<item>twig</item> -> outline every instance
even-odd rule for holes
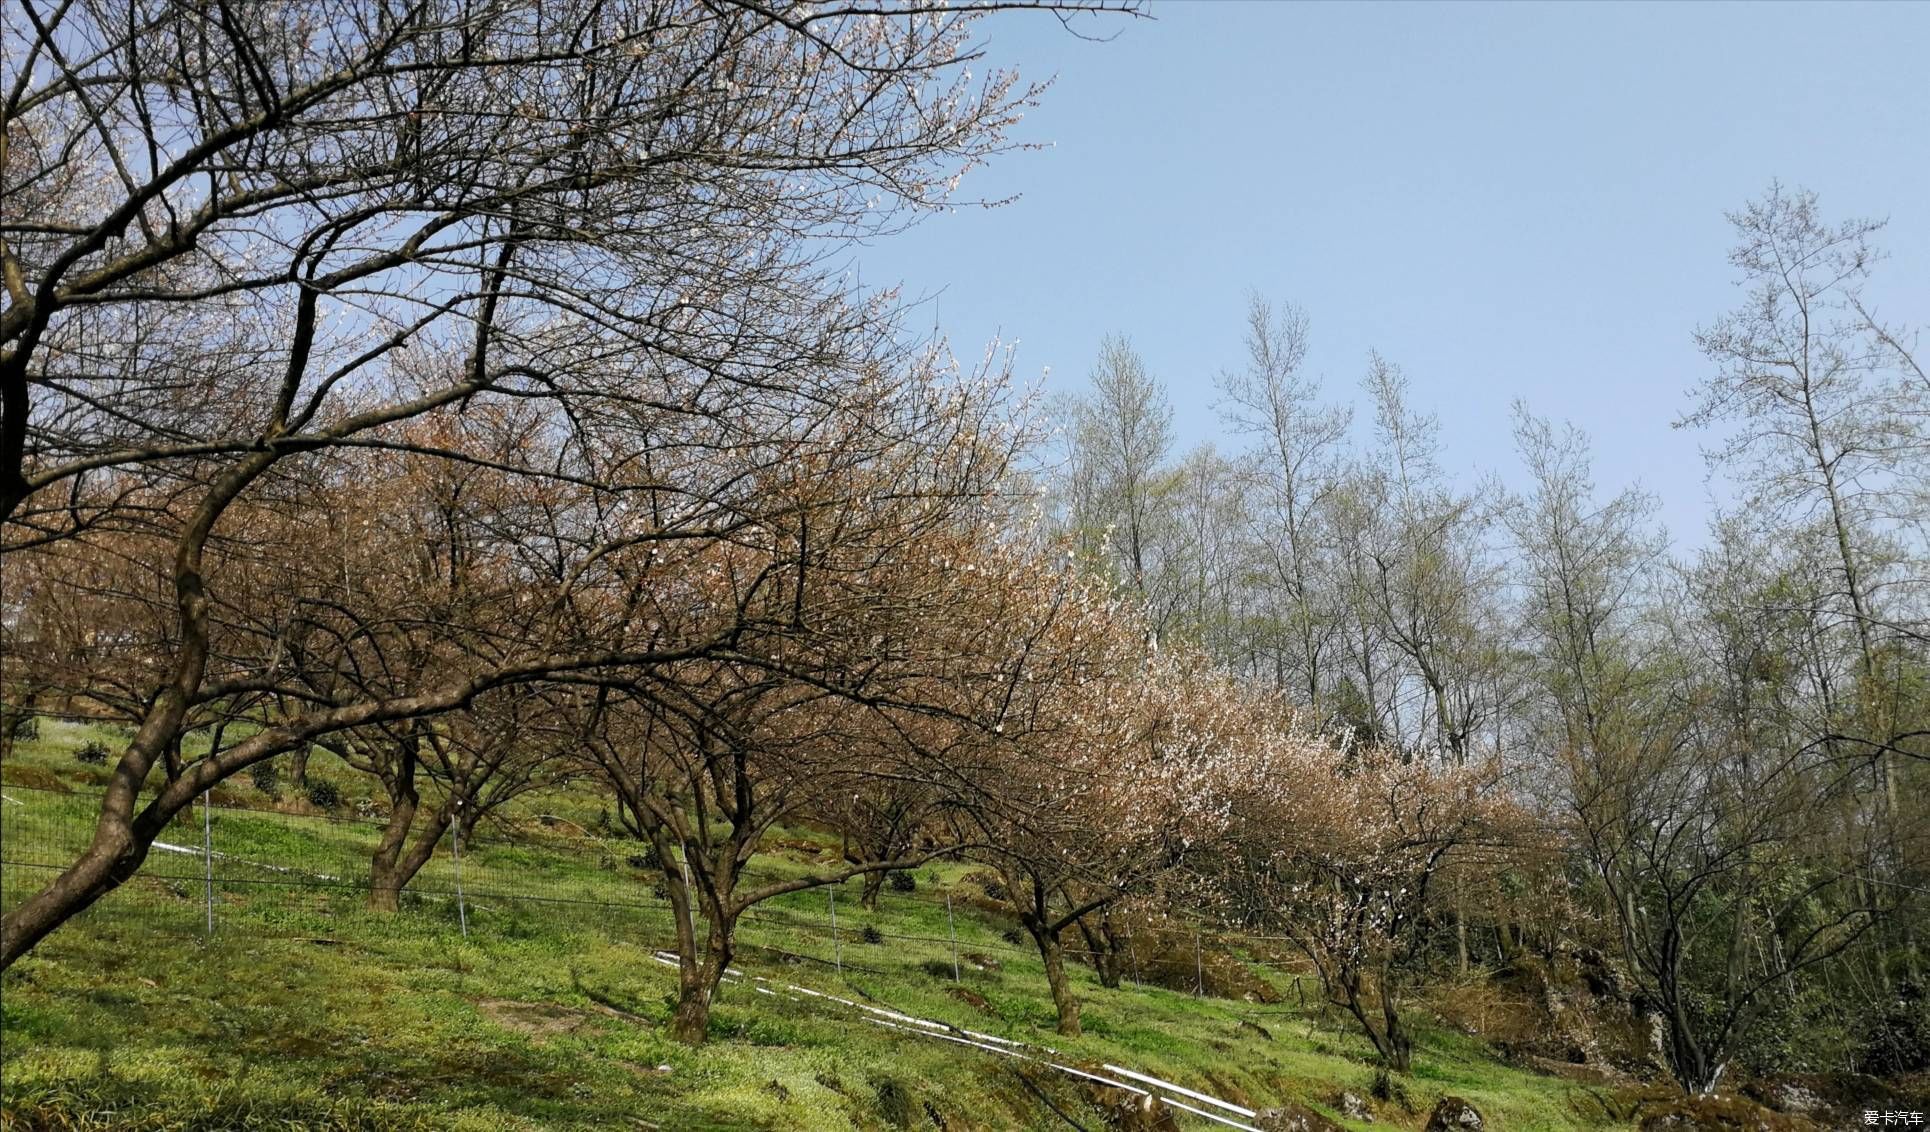
[[[1066,1113],[1039,1087],[1016,1068],[1010,1068],[1011,1072],[1025,1087],[1029,1091],[1069,1125],[1082,1132],[1090,1131]]]

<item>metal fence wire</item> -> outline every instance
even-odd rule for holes
[[[675,946],[675,924],[660,868],[640,842],[596,836],[571,822],[536,819],[477,831],[465,844],[447,832],[401,896],[402,917],[368,917],[369,865],[383,826],[377,819],[234,806],[205,800],[180,814],[160,837],[137,875],[81,914],[64,931],[154,932],[183,937],[233,935],[337,941],[379,930],[450,929],[477,944],[539,931],[591,934],[653,948]],[[921,882],[913,893],[886,891],[887,918],[858,907],[852,883],[784,895],[750,909],[737,921],[736,950],[747,959],[865,973],[910,967],[952,981],[995,979],[1006,964],[1038,962],[1037,950],[987,909],[955,900],[953,891]],[[0,910],[13,908],[76,859],[92,838],[102,799],[99,792],[9,784],[0,791]],[[1164,978],[1159,980],[1136,949],[1125,961],[1124,977],[1198,993],[1208,989],[1210,961],[1271,962],[1280,958],[1277,938],[1203,932],[1197,923],[1175,919],[1166,933]],[[1090,956],[1067,937],[1067,955]]]

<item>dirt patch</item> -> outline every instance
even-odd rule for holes
[[[508,1000],[484,999],[476,1002],[477,1010],[491,1021],[504,1028],[539,1041],[560,1034],[574,1034],[595,1019],[590,1012],[553,1004],[527,1003]]]
[[[973,1007],[983,1013],[994,1016],[996,1012],[991,1006],[988,999],[974,991],[962,986],[954,986],[948,989],[950,996]]]
[[[1272,1005],[1282,1001],[1279,991],[1241,960],[1209,948],[1201,950],[1192,935],[1146,933],[1134,936],[1131,948],[1122,955],[1125,970],[1139,981],[1184,993],[1203,992],[1206,996]]]
[[[829,851],[825,845],[810,840],[794,838],[767,838],[762,842],[762,846],[793,857],[814,859]]]
[[[43,767],[9,764],[0,768],[0,783],[26,788],[45,790],[65,794],[72,793],[72,788],[55,773]]]
[[[1208,1069],[1205,1074],[1209,1091],[1222,1099],[1244,1107],[1255,1108],[1259,1107],[1252,1096],[1247,1093],[1238,1083]]]

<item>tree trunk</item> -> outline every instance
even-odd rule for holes
[[[1712,1091],[1716,1074],[1711,1071],[1710,1059],[1697,1041],[1683,1004],[1678,994],[1666,985],[1662,987],[1669,1040],[1668,1056],[1671,1068],[1678,1082],[1686,1092],[1699,1095]]]
[[[1057,931],[1050,930],[1035,921],[1026,924],[1029,933],[1033,935],[1043,960],[1046,974],[1057,1012],[1057,1033],[1066,1036],[1077,1036],[1081,1034],[1080,1003],[1073,991],[1065,967],[1063,946]]]
[[[1111,980],[1106,986],[1116,989],[1123,979],[1131,961],[1129,932],[1117,931],[1109,913],[1102,915],[1100,923],[1101,933],[1105,941]]]
[[[394,774],[385,777],[384,782],[391,806],[390,814],[377,845],[372,853],[370,869],[370,887],[367,906],[370,911],[392,913],[398,911],[400,892],[413,875],[400,876],[399,860],[416,816],[419,800],[414,784],[413,759],[405,753]]]
[[[447,813],[437,811],[404,852],[408,827],[402,829],[403,838],[385,862],[380,846],[371,862],[371,888],[368,908],[375,911],[395,911],[399,906],[400,895],[431,858],[451,823]],[[469,833],[465,830],[462,835],[465,846],[469,840]]]
[[[1387,980],[1387,972],[1383,970],[1379,989],[1384,1025],[1385,1044],[1384,1052],[1389,1068],[1395,1072],[1406,1073],[1410,1071],[1412,1060],[1412,1039],[1402,1024],[1394,994]]]
[[[689,1045],[702,1045],[706,1040],[709,1015],[719,985],[732,957],[732,924],[719,916],[712,924],[701,959],[692,955],[680,956],[679,998],[672,1016],[670,1030],[672,1038]]]
[[[393,858],[385,862],[379,851],[371,863],[371,883],[366,905],[368,911],[389,914],[398,913],[400,906],[400,894],[405,884],[398,878]]]
[[[310,751],[308,744],[303,744],[292,753],[289,765],[289,778],[294,790],[302,792],[307,790],[307,767]]]
[[[1467,934],[1467,926],[1465,913],[1460,896],[1457,890],[1454,912],[1457,952],[1457,973],[1464,977],[1468,974],[1470,962]]]
[[[46,935],[133,876],[146,858],[152,838],[138,838],[125,822],[104,816],[88,849],[48,885],[0,919],[0,970],[4,970]]]
[[[885,873],[881,871],[873,871],[862,874],[862,889],[859,903],[862,908],[876,912],[878,905],[880,893],[885,880]]]
[[[395,867],[396,888],[399,895],[432,857],[452,823],[447,812],[438,811],[420,832],[414,842],[400,858]],[[460,831],[462,844],[467,849],[471,840],[470,828],[466,827]]]
[[[1117,944],[1103,919],[1096,930],[1083,916],[1077,923],[1091,958],[1092,964],[1102,986],[1108,989],[1117,989],[1120,981]]]
[[[39,694],[38,689],[32,689],[25,694],[18,705],[10,709],[0,701],[0,762],[4,762],[12,753],[16,740],[16,731],[22,730],[34,721]]]
[[[1323,981],[1330,1002],[1343,1006],[1356,1021],[1389,1070],[1405,1073],[1411,1071],[1412,1039],[1402,1024],[1395,995],[1386,981],[1384,967],[1372,995],[1378,1002],[1381,1020],[1378,1026],[1366,1008],[1370,1005],[1364,973],[1357,969],[1351,968],[1328,975],[1323,969]]]

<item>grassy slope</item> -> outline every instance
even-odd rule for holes
[[[663,1037],[673,974],[646,954],[669,941],[667,919],[648,897],[649,876],[575,838],[529,835],[515,842],[480,840],[464,863],[466,888],[476,897],[465,942],[449,902],[426,898],[394,919],[367,917],[355,892],[256,883],[221,886],[215,937],[202,940],[199,859],[150,860],[149,871],[183,879],[141,878],[5,974],[1,1031],[5,1110],[12,1125],[109,1127],[824,1128],[934,1127],[1065,1128],[999,1057],[871,1026],[846,1010],[732,988],[714,1015],[712,1043],[693,1051]],[[964,869],[923,869],[917,895],[888,894],[876,916],[855,909],[856,884],[839,893],[845,975],[818,961],[786,962],[773,949],[828,960],[822,893],[803,894],[745,931],[750,971],[1062,1051],[1067,1061],[1120,1063],[1257,1107],[1295,1098],[1325,1110],[1342,1087],[1365,1094],[1373,1076],[1365,1043],[1292,1007],[1207,999],[1155,988],[1103,991],[1081,970],[1088,1035],[1059,1040],[1038,961],[999,938],[1007,925],[991,911],[959,903],[961,949],[999,964],[965,974],[982,1007],[930,972],[950,966],[943,894]],[[1404,1083],[1415,1113],[1383,1105],[1378,1127],[1418,1127],[1435,1096],[1450,1092],[1472,1098],[1501,1130],[1595,1127],[1581,1114],[1600,1109],[1571,1085],[1500,1064],[1477,1040],[1423,1025],[1415,1074]],[[218,812],[217,850],[357,878],[368,827]],[[0,806],[9,858],[65,848],[85,832],[86,798],[12,791],[25,804]],[[4,768],[9,784],[85,779],[69,753],[92,729],[57,725]],[[1066,1079],[1045,1074],[1034,1081],[1087,1128],[1103,1122]],[[537,875],[559,895],[630,902],[634,907],[504,900],[494,892],[527,891]],[[45,874],[15,866],[5,871],[4,901],[16,901]],[[775,874],[809,866],[802,845],[767,866]],[[218,876],[259,881],[268,875],[223,861]],[[852,938],[868,924],[888,935],[880,945]],[[198,844],[199,816],[170,839]],[[445,861],[422,886],[446,886]],[[1283,973],[1254,969],[1283,986]]]

